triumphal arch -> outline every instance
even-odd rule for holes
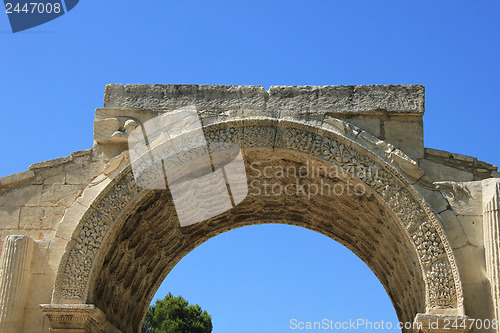
[[[31,165],[29,170],[0,179],[0,331],[7,333],[80,332],[139,332],[145,312],[156,290],[172,268],[189,252],[209,238],[238,227],[266,223],[290,224],[317,231],[345,245],[370,267],[387,291],[401,322],[421,323],[421,332],[500,332],[497,324],[500,314],[500,276],[499,217],[500,177],[497,167],[469,156],[423,147],[424,86],[416,85],[345,86],[274,86],[267,90],[260,86],[174,85],[109,85],[105,88],[104,107],[95,110],[94,147],[68,156]],[[164,143],[154,144],[162,135],[147,138],[150,121],[166,116],[187,114],[191,120],[176,127],[174,120],[164,126],[171,150],[155,162],[154,158]],[[195,168],[187,181],[185,161],[202,161],[201,150],[208,152],[211,169]],[[133,163],[146,155],[165,174],[159,178],[147,163]],[[243,174],[235,175],[227,166],[238,157]],[[226,156],[233,156],[229,162],[216,158],[214,142]],[[139,150],[130,148],[133,136]],[[191,150],[195,131],[198,144]],[[230,146],[236,153],[232,155],[223,149]],[[156,181],[169,186],[149,186]],[[219,174],[220,186],[212,185]]]

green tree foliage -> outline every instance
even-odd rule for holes
[[[198,305],[190,305],[185,299],[180,296],[175,297],[170,293],[162,300],[157,300],[154,306],[150,306],[146,315],[142,330],[143,333],[210,333],[212,330],[211,316]]]

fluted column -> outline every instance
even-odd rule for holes
[[[484,241],[487,272],[491,287],[491,291],[496,319],[500,321],[500,211],[499,207],[500,195],[500,183],[496,183],[493,197],[485,203],[483,212],[484,234]]]
[[[0,332],[5,333],[13,333],[20,332],[22,326],[25,304],[28,293],[31,260],[34,246],[34,241],[28,236],[10,235],[5,240],[1,258],[0,275]]]

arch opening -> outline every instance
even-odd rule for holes
[[[152,306],[157,299],[163,299],[167,293],[182,296],[192,304],[198,304],[211,315],[215,331],[234,332],[280,332],[294,327],[305,326],[309,322],[319,322],[326,328],[325,320],[333,320],[329,327],[338,327],[340,323],[359,318],[371,323],[383,321],[394,325],[398,320],[393,306],[385,290],[375,275],[355,254],[339,243],[319,233],[295,226],[279,224],[263,224],[243,227],[223,233],[203,243],[184,257],[169,273],[154,296]]]

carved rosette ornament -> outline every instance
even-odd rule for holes
[[[300,122],[261,117],[232,120],[203,127],[208,144],[226,142],[238,144],[242,148],[259,148],[289,150],[323,160],[341,168],[353,176],[362,175],[358,179],[374,190],[398,218],[402,228],[413,241],[418,254],[426,285],[427,311],[447,309],[456,309],[463,312],[461,284],[452,252],[444,233],[435,215],[408,182],[408,177],[390,160],[395,148],[355,128],[353,133],[340,133],[329,126],[313,127]],[[93,204],[93,209],[84,216],[80,223],[80,232],[75,241],[75,245],[67,253],[66,260],[62,260],[58,276],[63,275],[62,284],[56,284],[55,301],[85,301],[88,296],[88,283],[93,261],[97,255],[109,228],[139,191],[135,185],[131,171],[128,167],[114,182]],[[362,172],[367,170],[378,170],[375,172]]]
[[[74,263],[69,268],[64,277],[63,286],[67,291],[67,295],[71,295],[71,298],[80,298],[85,292],[86,285],[92,265],[93,259],[102,245],[102,241],[109,227],[104,218],[102,213],[95,211],[91,211],[88,219],[88,223],[83,226],[78,236],[76,244],[69,254],[68,262]]]
[[[62,282],[63,298],[77,300],[84,300],[87,290],[87,285],[92,267],[93,260],[102,246],[104,238],[113,222],[131,200],[139,191],[133,179],[133,175],[129,174],[116,181],[111,191],[101,193],[102,199],[96,207],[88,210],[82,219],[86,222],[82,224],[74,246],[69,252],[67,263]]]

